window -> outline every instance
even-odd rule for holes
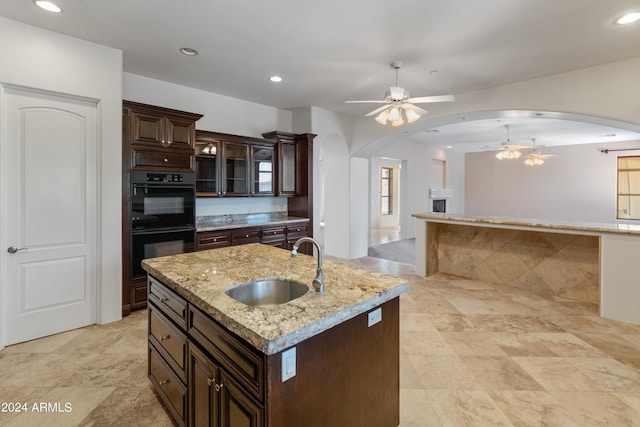
[[[388,215],[392,214],[392,183],[393,169],[388,167],[382,167],[380,177],[380,193],[381,207],[380,211],[381,215]]]
[[[640,156],[630,156],[628,157],[618,157],[617,174],[617,219],[640,219]]]

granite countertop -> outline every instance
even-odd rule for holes
[[[521,219],[498,217],[467,216],[445,213],[417,213],[412,215],[414,218],[425,219],[443,220],[453,222],[463,222],[511,225],[555,229],[572,230],[592,232],[599,232],[629,234],[640,234],[640,224],[610,223],[595,223],[571,221],[549,220]]]
[[[305,340],[394,298],[409,290],[409,283],[403,279],[358,269],[337,262],[323,261],[325,289],[323,293],[315,292],[311,283],[316,274],[317,258],[299,253],[296,259],[292,259],[289,251],[260,244],[250,244],[143,260],[142,266],[150,274],[233,332],[267,355],[274,354]],[[279,278],[295,280],[307,284],[310,290],[301,297],[284,304],[252,307],[236,301],[225,294],[224,290],[228,287],[262,278]]]
[[[239,228],[270,225],[278,225],[301,221],[309,221],[309,219],[300,217],[277,215],[228,215],[230,216],[202,217],[198,217],[196,221],[196,229],[198,232],[205,231],[214,231],[235,228]]]

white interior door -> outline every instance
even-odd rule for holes
[[[3,300],[2,304],[5,344],[12,344],[96,323],[97,245],[97,106],[95,102],[61,95],[13,87],[3,87],[2,136],[2,192],[0,199],[2,210],[2,255],[4,259],[2,273]]]

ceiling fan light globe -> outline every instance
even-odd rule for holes
[[[382,125],[386,125],[387,123],[388,114],[386,110],[382,112],[375,118],[376,122],[377,122]]]
[[[513,156],[514,159],[517,159],[521,157],[522,153],[516,150],[515,150],[511,152]]]
[[[399,119],[391,122],[392,126],[396,127],[401,126],[405,123],[401,116]]]
[[[401,118],[400,112],[398,108],[396,107],[394,107],[390,109],[388,115],[388,120],[392,121],[392,122],[396,121]]]
[[[410,109],[406,109],[405,111],[408,123],[412,123],[418,120],[421,116],[414,111]]]

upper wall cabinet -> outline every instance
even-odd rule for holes
[[[221,149],[221,142],[214,137],[206,135],[204,131],[198,131],[196,138],[196,197],[222,197],[222,189],[220,175],[221,163],[220,165]]]
[[[255,138],[197,130],[196,135],[196,184],[198,197],[238,197],[275,196],[275,166],[276,162],[275,141],[264,139]]]
[[[299,162],[296,135],[289,133],[275,131],[275,132],[264,133],[262,136],[269,139],[273,139],[277,141],[276,149],[277,151],[277,171],[276,194],[280,196],[296,196],[299,192]]]
[[[195,143],[195,123],[202,115],[127,101],[123,101],[123,115],[124,141],[131,149],[129,167],[136,169],[193,170],[193,158]]]

